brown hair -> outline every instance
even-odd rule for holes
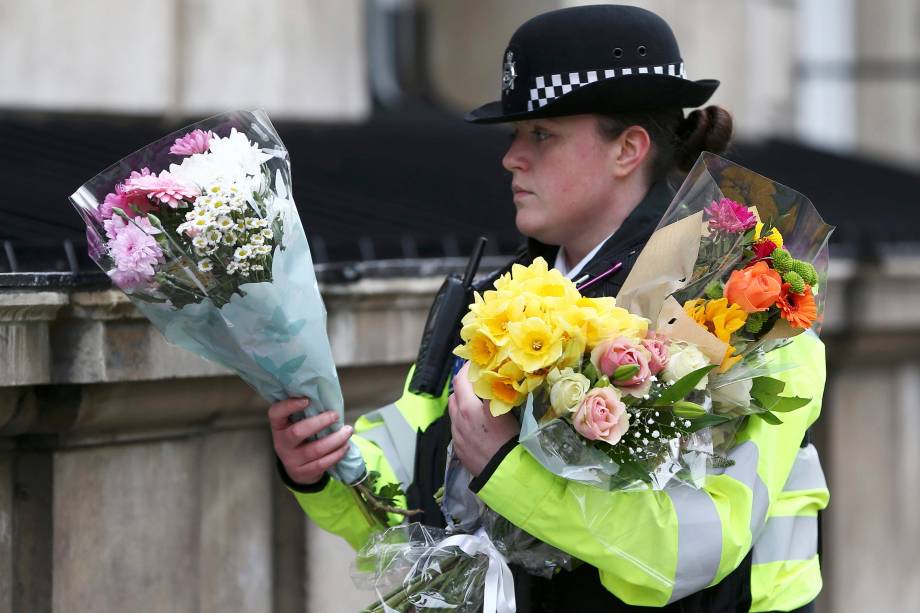
[[[666,178],[675,171],[688,172],[704,150],[718,154],[726,152],[731,141],[733,122],[730,113],[722,107],[712,105],[701,109],[694,110],[685,119],[681,109],[669,109],[635,113],[600,115],[597,128],[604,139],[613,140],[629,127],[636,125],[647,130],[653,146],[650,167],[650,181],[655,182]]]

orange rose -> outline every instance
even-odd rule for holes
[[[779,274],[763,260],[742,270],[733,271],[724,288],[724,295],[730,303],[736,304],[748,313],[764,311],[775,304],[780,295],[782,288],[782,280]]]

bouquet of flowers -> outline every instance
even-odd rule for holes
[[[691,340],[708,347],[712,354],[723,353],[718,368],[709,375],[707,389],[714,415],[727,417],[726,424],[712,431],[718,440],[716,449],[730,446],[732,436],[725,436],[743,425],[743,416],[755,415],[775,425],[783,422],[777,414],[803,407],[810,399],[779,396],[785,384],[770,375],[796,366],[772,362],[770,352],[787,343],[794,336],[807,330],[819,334],[825,297],[828,258],[827,243],[834,227],[826,225],[810,201],[804,195],[718,156],[704,153],[691,171],[621,289],[618,299],[625,305],[658,323],[660,329],[671,337]]]
[[[312,399],[307,415],[333,410],[344,416],[342,395],[325,328],[326,312],[318,289],[307,240],[291,195],[291,174],[287,151],[265,113],[257,112],[233,112],[216,116],[164,137],[116,163],[79,188],[70,198],[86,223],[90,256],[170,342],[234,371],[270,402],[303,395]],[[359,488],[372,509],[377,504],[360,451],[352,443],[345,457],[329,471],[334,478]],[[338,422],[316,436],[325,436],[343,425]]]
[[[828,239],[831,232],[806,197],[717,156],[704,154],[691,172],[615,298],[582,297],[574,285],[539,259],[527,267],[517,265],[474,301],[463,321],[457,355],[469,361],[469,377],[477,395],[488,402],[493,415],[516,410],[521,420],[520,444],[548,470],[564,478],[607,490],[658,489],[679,485],[702,486],[709,470],[730,463],[721,452],[731,450],[735,434],[752,414],[779,425],[777,414],[807,405],[808,398],[782,396],[784,382],[769,375],[795,365],[770,363],[769,353],[805,329],[819,331],[826,277]],[[509,611],[504,565],[510,559],[534,574],[571,567],[570,556],[530,537],[483,505],[468,489],[470,476],[450,453],[441,506],[449,527],[444,534],[413,526],[389,529],[359,553],[359,567],[372,574],[375,587],[398,584],[373,610],[414,610],[433,606]]]

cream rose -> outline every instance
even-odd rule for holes
[[[694,371],[709,365],[709,360],[696,346],[684,343],[672,342],[670,349],[670,355],[668,363],[662,373],[663,379],[669,383],[673,383]],[[704,390],[708,382],[708,374],[698,383],[695,389]]]
[[[547,374],[547,381],[550,386],[550,404],[551,408],[545,419],[552,419],[576,411],[590,388],[590,381],[583,375],[574,371],[570,368],[566,368],[561,371],[554,368]]]

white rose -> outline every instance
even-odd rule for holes
[[[570,368],[566,368],[561,371],[554,368],[547,376],[547,381],[550,385],[550,400],[551,410],[547,412],[545,419],[552,419],[577,410],[590,387],[590,382],[584,375],[575,372]]]
[[[720,386],[712,390],[712,397],[713,403],[727,409],[745,409],[749,407],[751,399],[750,394],[753,383],[753,379],[744,379]]]
[[[673,383],[694,371],[709,365],[709,359],[694,345],[674,342],[671,346],[669,363],[662,372],[663,379],[669,383]],[[698,383],[695,389],[704,390],[708,382],[708,374]]]

